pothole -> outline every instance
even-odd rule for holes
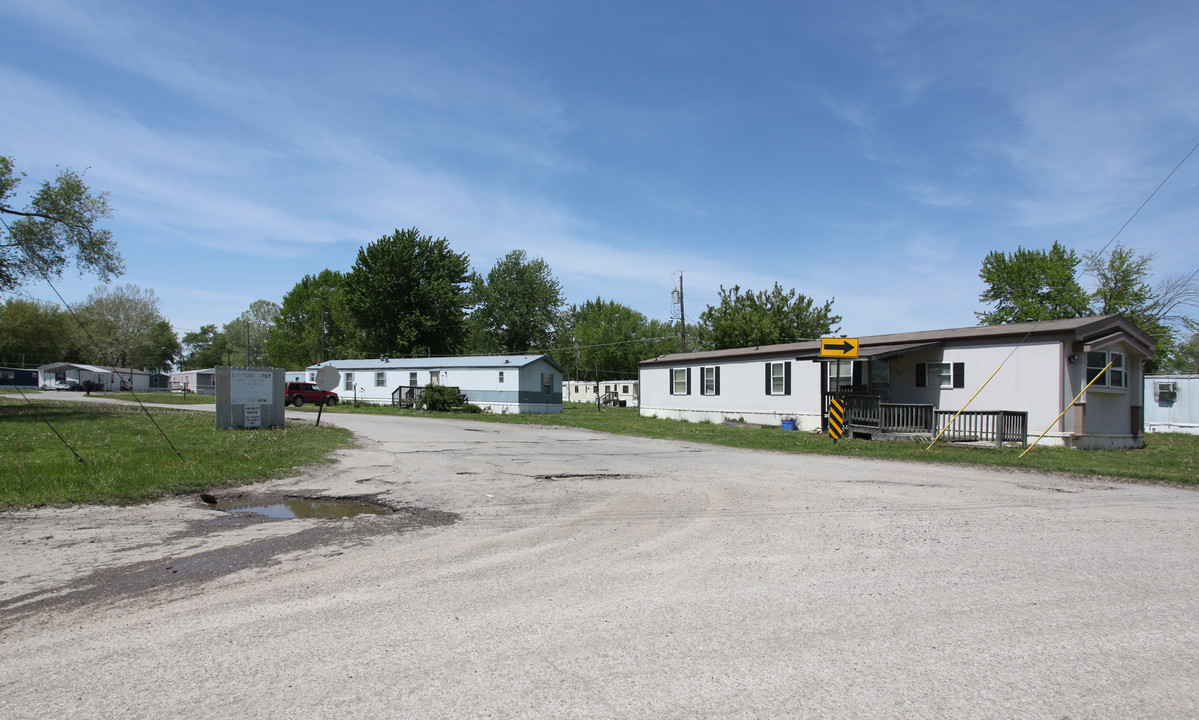
[[[367,502],[338,499],[323,500],[319,499],[255,496],[244,495],[231,498],[219,499],[214,503],[209,503],[212,508],[229,513],[240,513],[253,514],[275,519],[309,518],[322,519],[337,519],[348,518],[366,514],[375,515],[388,515],[394,513],[391,509],[384,506]]]

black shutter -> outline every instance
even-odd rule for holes
[[[670,385],[670,389],[669,391],[670,395],[674,395],[674,384],[673,375],[674,369],[668,369],[668,378]],[[597,392],[598,390],[598,383],[597,385]]]
[[[685,371],[686,379],[686,393],[684,394],[691,395],[691,368],[687,368]]]
[[[865,385],[863,378],[864,362],[860,361],[851,361],[852,365],[852,377],[851,384],[856,387],[861,387]]]
[[[915,374],[916,372],[915,383],[915,387],[925,387],[927,383],[926,364],[922,363],[917,363],[915,367]]]
[[[770,395],[772,387],[771,367],[771,363],[767,362],[765,365],[765,391],[766,395]]]
[[[715,396],[720,394],[720,369],[718,366],[714,368],[714,386],[715,384],[714,392]]]
[[[791,395],[791,363],[787,361],[784,365],[784,395]]]
[[[964,362],[958,362],[952,364],[952,388],[965,388],[964,371]]]

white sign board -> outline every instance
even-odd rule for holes
[[[246,405],[244,409],[244,428],[256,428],[261,427],[261,405]]]
[[[324,391],[332,391],[338,388],[341,378],[340,372],[334,366],[323,366],[318,371],[316,375],[316,384]]]
[[[232,370],[230,374],[230,403],[236,405],[269,405],[273,403],[273,372]]]

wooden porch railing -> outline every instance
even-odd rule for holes
[[[847,430],[876,434],[890,433],[907,434],[936,434],[957,412],[952,410],[938,410],[931,404],[884,403],[879,396],[855,394],[841,395],[845,405]],[[947,442],[995,442],[997,446],[1009,442],[1027,445],[1028,427],[1028,413],[1012,411],[963,411],[941,437]],[[826,414],[830,394],[826,392],[825,403]]]
[[[851,430],[855,426],[866,428],[873,432],[886,433],[932,433],[934,406],[929,404],[882,403],[880,397],[869,395],[842,395],[846,405],[846,421]]]
[[[397,386],[391,396],[393,407],[415,407],[419,406],[424,393],[424,386]]]
[[[1013,411],[962,411],[940,437],[947,442],[994,442],[996,446],[1002,446],[1005,442],[1020,443],[1022,447],[1027,446],[1028,432],[1028,413]],[[938,432],[954,417],[955,411],[947,410],[939,410],[935,412],[936,432]]]

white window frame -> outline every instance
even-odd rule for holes
[[[785,380],[786,376],[786,362],[771,362],[771,395],[786,395],[786,390]]]
[[[716,396],[716,366],[706,366],[701,368],[702,387],[701,392],[703,395]]]
[[[672,376],[673,395],[687,395],[687,368],[674,368],[671,370]]]
[[[386,387],[386,372],[378,371],[375,374],[375,387]]]
[[[838,392],[843,388],[848,388],[852,386],[853,382],[853,360],[839,362],[834,361],[826,362],[827,387],[830,392]],[[838,365],[840,365],[840,374],[838,374]]]
[[[953,388],[953,380],[952,363],[946,362],[926,363],[926,387],[933,388]]]
[[[498,371],[498,382],[501,384],[505,383],[504,382],[504,371]]]
[[[344,379],[344,389],[347,391],[351,391],[355,389],[354,384],[354,373],[350,372],[346,372]]]
[[[542,393],[548,395],[553,392],[553,381],[554,377],[553,373],[542,373]]]
[[[1090,388],[1126,389],[1128,385],[1128,369],[1125,352],[1100,350],[1086,352],[1086,382],[1098,377]],[[1111,361],[1113,366],[1104,371],[1103,369]]]

